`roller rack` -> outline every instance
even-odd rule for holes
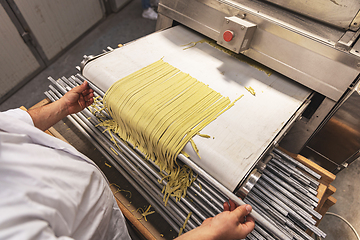
[[[194,212],[187,225],[185,231],[187,231],[201,224],[204,219],[213,216],[222,211],[222,203],[227,200],[227,196],[212,186],[206,183],[206,180],[199,177],[190,189],[187,198],[177,203],[173,198],[168,207],[163,207],[161,194],[156,193],[156,189],[160,192],[161,186],[153,186],[149,188],[148,183],[155,183],[160,177],[155,166],[149,162],[142,166],[142,171],[148,171],[147,178],[139,178],[131,183],[135,185],[144,180],[148,185],[136,189],[140,192],[144,193],[144,187],[147,193],[152,191],[156,199],[146,199],[156,210],[160,212],[162,216],[175,230],[179,230],[183,223],[187,215],[190,210]],[[69,119],[82,130],[83,134],[101,151],[112,164],[121,174],[126,176],[131,171],[137,172],[136,167],[128,170],[124,171],[123,167],[117,163],[122,161],[118,159],[125,151],[117,151],[111,142],[105,144],[95,140],[94,137],[89,135],[89,133],[98,131],[93,127],[89,127],[85,122],[95,121],[94,115],[89,115],[86,109],[84,112],[73,116],[69,116]],[[317,211],[324,214],[329,206],[337,201],[330,196],[336,190],[329,184],[335,177],[330,173],[309,161],[297,155],[292,155],[296,160],[312,169],[316,172],[321,175],[318,191],[318,195],[319,201],[316,208]],[[60,86],[66,92],[76,85],[81,83],[83,79],[81,75],[77,75],[67,79],[63,77],[60,81],[51,80],[56,87],[61,81]],[[46,94],[53,101],[63,95],[57,89],[52,86]],[[254,237],[262,239],[261,236],[268,236],[263,239],[273,239],[257,225],[257,229],[253,233]],[[141,153],[135,152],[131,154],[133,158],[142,158]],[[99,138],[106,142],[106,134],[101,134],[97,133]],[[123,147],[127,148],[132,147],[125,144]],[[127,212],[123,204],[123,212]],[[179,210],[174,206],[179,204]],[[318,226],[319,220],[314,224]],[[178,216],[174,219],[170,216]],[[250,235],[249,239],[255,239]],[[115,193],[117,189],[113,187]],[[45,99],[44,103],[49,101]],[[287,152],[282,149],[282,152]],[[99,94],[100,98],[102,93]],[[310,234],[309,229],[307,232]],[[133,177],[127,177],[130,179]]]

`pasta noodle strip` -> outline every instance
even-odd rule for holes
[[[107,127],[109,134],[113,131],[144,154],[146,158],[154,161],[165,174],[162,173],[163,178],[158,182],[167,181],[162,191],[165,204],[171,195],[178,200],[186,195],[186,190],[196,178],[190,168],[185,165],[180,167],[175,160],[189,140],[196,150],[192,137],[197,134],[209,138],[209,136],[198,134],[204,127],[232,106],[238,99],[232,102],[203,83],[165,62],[162,59],[121,79],[112,85],[106,93],[103,99],[103,105],[112,119],[104,121],[100,125]]]
[[[186,226],[188,221],[190,218],[192,214],[192,212],[189,212],[188,216],[187,217],[184,222],[183,226],[181,227],[180,228],[178,235],[179,237],[185,229]]]

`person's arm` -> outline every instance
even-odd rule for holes
[[[83,84],[74,88],[68,92],[60,99],[52,103],[39,108],[34,109],[27,111],[33,120],[34,126],[44,131],[65,117],[70,114],[76,113],[91,105],[93,102],[93,96],[94,98],[93,90],[89,88],[88,83],[85,81]]]
[[[202,225],[180,236],[175,240],[222,240],[239,239],[243,239],[254,229],[255,225],[254,219],[248,215],[251,212],[252,208],[250,205],[245,205],[237,207],[233,201],[229,200],[230,206],[226,203],[224,203],[224,212],[221,213],[212,218],[206,219],[202,224]]]

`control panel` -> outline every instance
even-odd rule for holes
[[[246,50],[250,47],[250,43],[255,32],[256,28],[256,24],[250,22],[235,16],[231,17],[225,17],[224,22],[219,35],[217,42],[220,45],[234,52],[239,53]]]

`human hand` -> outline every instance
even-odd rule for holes
[[[255,225],[254,220],[249,214],[253,208],[249,205],[237,206],[233,201],[229,200],[229,206],[228,203],[224,203],[224,212],[221,213],[212,218],[209,218],[204,221],[201,226],[180,236],[175,240],[222,240],[243,239],[254,229]]]
[[[67,115],[71,114],[76,113],[91,105],[92,104],[94,100],[93,99],[94,95],[93,91],[89,86],[88,82],[84,80],[84,83],[74,88],[68,92],[60,99],[63,103],[66,110]]]
[[[253,208],[249,205],[237,206],[233,201],[229,200],[229,204],[224,202],[224,212],[217,215],[213,218],[206,219],[203,223],[204,227],[208,227],[209,231],[213,231],[213,239],[225,240],[236,239],[243,239],[254,229],[255,225],[254,220],[249,214]]]

